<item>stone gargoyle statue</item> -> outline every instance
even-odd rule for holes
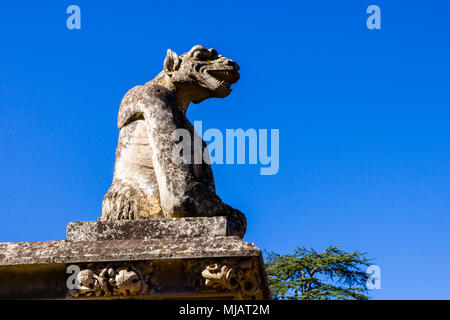
[[[169,49],[163,65],[163,70],[152,80],[143,85],[136,86],[128,91],[121,102],[118,117],[119,138],[116,153],[116,160],[113,181],[103,200],[101,221],[150,219],[154,218],[202,217],[221,216],[228,217],[229,234],[243,237],[246,230],[246,218],[241,212],[225,204],[216,194],[213,173],[208,161],[204,161],[200,164],[172,161],[172,153],[177,142],[172,135],[176,129],[187,129],[193,139],[196,134],[193,126],[185,115],[190,102],[197,104],[209,98],[223,98],[229,95],[231,91],[230,86],[239,80],[239,67],[237,63],[221,55],[214,49],[209,49],[197,44],[190,51],[179,56]],[[204,149],[207,144],[200,138]]]

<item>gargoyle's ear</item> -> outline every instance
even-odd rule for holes
[[[180,59],[176,53],[169,49],[167,51],[166,59],[165,57],[163,68],[165,72],[172,72],[178,69],[180,65]]]

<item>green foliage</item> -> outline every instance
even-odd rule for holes
[[[293,254],[280,255],[273,252],[267,253],[267,258],[265,264],[271,291],[273,299],[314,300],[368,300],[366,283],[369,276],[366,272],[366,267],[370,265],[370,260],[364,257],[365,254],[357,251],[350,253],[340,250],[338,246],[331,246],[323,252],[317,252],[312,249],[307,249],[303,247],[295,249]]]

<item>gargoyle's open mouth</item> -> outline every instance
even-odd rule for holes
[[[222,83],[229,84],[229,85],[233,84],[239,80],[240,76],[238,72],[237,71],[225,70],[208,70],[208,73],[217,80]]]

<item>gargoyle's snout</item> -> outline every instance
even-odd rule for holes
[[[239,65],[232,60],[221,56],[216,62],[212,64],[210,68],[207,71],[210,76],[214,77],[216,81],[220,82],[220,84],[228,87],[238,81],[240,77],[239,71]]]
[[[240,68],[238,64],[232,60],[228,59],[227,61],[227,65],[231,66],[232,67],[234,71],[238,72]]]
[[[240,76],[239,72],[238,72],[240,68],[238,64],[232,60],[228,60],[228,65],[232,67],[232,71],[231,72],[232,76],[229,82],[232,84],[236,83],[240,78]]]
[[[231,83],[233,83],[237,82],[240,78],[240,76],[239,72],[238,72],[240,68],[238,64],[236,62],[232,61],[231,62],[231,63],[233,67],[235,75],[234,79],[232,80],[235,80]]]

